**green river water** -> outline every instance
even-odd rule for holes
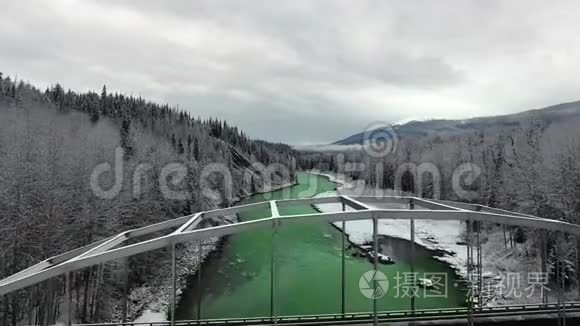
[[[201,292],[201,318],[226,318],[270,316],[272,228],[249,231],[229,236],[224,241],[220,250],[207,259],[202,268],[201,289],[197,285],[197,275],[192,275],[177,307],[177,320],[197,319],[198,296]],[[341,232],[328,222],[314,222],[310,223],[281,226],[275,238],[275,272],[274,309],[276,315],[328,314],[341,312]],[[435,291],[420,289],[416,302],[417,309],[455,307],[464,306],[466,290],[452,269],[448,265],[433,258],[437,253],[415,245],[415,270],[421,278],[424,272],[441,273],[447,277],[445,297],[436,296],[444,291],[441,286]],[[404,279],[397,281],[396,277],[410,271],[409,259],[411,246],[410,241],[382,236],[379,242],[383,252],[393,258],[395,264],[378,266],[387,277],[389,288],[386,294],[378,300],[378,310],[409,310],[411,299],[404,295]],[[373,301],[363,296],[359,288],[359,280],[364,273],[374,268],[367,258],[352,257],[353,249],[348,249],[346,258],[345,287],[347,312],[363,312],[372,311]],[[298,198],[308,189],[315,189],[314,194],[336,190],[336,184],[323,177],[298,172],[296,185],[265,194],[257,194],[242,200],[240,204],[279,199]],[[313,207],[307,205],[280,209],[281,216],[316,212]],[[239,215],[243,221],[269,217],[269,209],[256,209]]]

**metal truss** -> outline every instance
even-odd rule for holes
[[[171,314],[172,325],[175,325],[176,291],[175,287],[176,273],[176,265],[175,245],[182,242],[201,241],[214,237],[238,233],[261,228],[272,228],[271,291],[270,295],[271,317],[275,324],[277,319],[274,307],[275,271],[275,244],[277,229],[283,225],[296,224],[315,221],[328,222],[341,222],[344,231],[346,221],[365,220],[373,220],[373,265],[376,272],[378,263],[378,221],[382,219],[410,220],[411,256],[411,271],[414,271],[415,221],[424,219],[433,220],[457,220],[466,222],[468,232],[466,242],[468,254],[468,280],[473,283],[474,271],[479,274],[478,283],[481,288],[481,251],[479,237],[480,224],[484,222],[536,228],[580,236],[580,225],[541,218],[534,216],[473,204],[400,196],[373,197],[369,196],[336,196],[327,197],[268,201],[196,213],[167,221],[126,231],[83,247],[47,259],[22,271],[0,280],[0,296],[4,295],[61,275],[65,275],[66,287],[65,299],[68,303],[67,325],[71,325],[71,297],[70,276],[72,272],[88,267],[166,247],[171,249],[171,266],[173,283],[172,287]],[[206,219],[251,211],[257,209],[268,209],[271,217],[204,228],[199,228],[201,222]],[[293,215],[281,215],[279,209],[288,206],[341,203],[342,211]],[[346,237],[343,232],[342,241],[342,315],[345,316],[345,247]],[[409,209],[381,209],[373,207],[374,204],[391,204],[404,204]],[[468,324],[473,325],[474,309],[472,293],[468,301]],[[473,240],[471,234],[475,224],[477,235],[477,264],[474,264]],[[377,300],[373,301],[373,323],[378,324]],[[411,318],[416,316],[415,302],[413,297],[411,303]],[[145,240],[138,239],[147,235],[156,237]],[[158,237],[156,233],[163,231],[167,233]],[[346,212],[346,205],[355,210]],[[198,317],[202,307],[198,307]]]
[[[84,268],[189,241],[204,240],[212,237],[228,235],[260,228],[279,227],[283,224],[294,224],[314,221],[312,220],[331,222],[373,219],[388,219],[419,220],[423,219],[477,221],[538,228],[580,236],[580,226],[573,224],[492,208],[486,206],[413,197],[363,197],[336,196],[330,197],[268,201],[196,213],[171,220],[123,232],[80,248],[47,259],[22,271],[0,280],[0,296],[63,274]],[[230,215],[248,211],[255,209],[269,209],[271,213],[269,218],[260,219],[199,229],[195,229],[202,220],[212,217]],[[355,209],[355,211],[341,211],[329,213],[318,213],[283,216],[279,214],[279,207],[320,204],[341,203]],[[372,203],[393,203],[408,204],[414,202],[414,209],[377,209],[372,207]],[[165,235],[127,245],[128,240],[177,227],[175,231]]]

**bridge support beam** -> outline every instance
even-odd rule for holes
[[[474,324],[473,304],[474,292],[473,272],[472,270],[473,266],[473,262],[472,237],[472,225],[473,225],[471,220],[466,220],[466,239],[467,261],[467,273],[468,293],[467,302],[468,300],[467,309],[467,317],[469,326],[473,326]]]
[[[561,324],[561,300],[560,277],[560,250],[558,233],[555,233],[555,242],[554,240],[555,246],[555,276],[556,280],[557,298],[557,305],[558,323],[557,321],[558,326],[562,325]]]
[[[561,256],[568,253],[563,253],[561,240],[561,232],[556,231],[554,235],[555,235],[555,241],[556,265],[555,269],[556,273],[557,299],[558,321],[558,325],[566,326],[566,309],[565,304],[563,304],[565,292],[565,286],[566,272],[563,266],[567,255],[564,257]],[[565,242],[565,235],[564,240]]]
[[[575,260],[576,280],[580,280],[580,257],[579,253],[580,247],[580,241],[579,237],[574,235],[573,238],[573,242],[575,245]],[[580,286],[578,286],[577,291],[578,291],[576,296],[580,298]]]
[[[378,325],[378,314],[377,309],[378,299],[374,297],[377,292],[377,282],[376,280],[378,268],[378,219],[373,215],[373,247],[374,257],[373,262],[374,276],[373,285],[374,289],[373,294],[374,294],[373,299],[373,324],[374,326]]]
[[[548,263],[547,259],[548,255],[547,243],[548,243],[547,231],[545,230],[540,230],[541,238],[541,269],[542,275],[547,276],[549,268],[548,267]],[[546,305],[548,304],[548,295],[546,291],[542,291],[542,303]]]
[[[65,274],[65,297],[64,299],[66,308],[65,315],[65,325],[70,326],[72,326],[72,311],[73,307],[72,302],[72,289],[71,276],[71,272],[69,272]]]
[[[271,264],[270,268],[271,272],[270,297],[270,315],[274,325],[277,325],[277,318],[275,308],[275,286],[276,282],[275,263],[276,248],[277,226],[275,219],[272,224],[271,252]]]
[[[477,239],[477,256],[478,286],[478,306],[481,312],[483,304],[483,294],[482,296],[483,288],[483,262],[482,255],[481,232],[481,227],[482,222],[478,221],[475,221],[476,225]]]
[[[411,316],[414,317],[415,315],[415,308],[416,304],[415,300],[415,296],[417,289],[417,278],[415,274],[414,264],[415,256],[415,221],[412,216],[410,219],[410,234],[411,248],[410,267],[410,271],[413,278],[414,282],[412,286],[411,298]],[[409,209],[414,211],[415,205],[413,197],[409,201]]]
[[[198,261],[197,282],[198,293],[197,296],[197,316],[198,324],[200,323],[201,317],[202,294],[202,258],[203,260],[202,251],[203,247],[202,246],[202,242],[201,239],[198,243]]]
[[[176,310],[176,247],[175,243],[172,243],[170,247],[171,247],[171,262],[172,280],[171,287],[172,285],[171,298],[171,326],[175,326],[176,316],[175,314]]]
[[[124,285],[123,286],[122,307],[122,322],[125,323],[127,322],[128,310],[128,303],[129,281],[129,267],[130,257],[126,257],[124,261],[123,280]],[[126,241],[129,242],[129,240]]]
[[[341,266],[341,311],[344,318],[346,311],[346,294],[345,290],[346,282],[345,277],[346,257],[345,253],[346,233],[346,223],[343,219],[342,223],[342,227],[341,248],[342,257]],[[346,204],[342,203],[342,211],[345,211],[345,205]]]

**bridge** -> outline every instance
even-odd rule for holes
[[[556,319],[561,326],[580,312],[580,304],[576,302],[565,302],[560,294],[557,302],[545,302],[534,305],[483,307],[477,297],[481,295],[481,254],[478,236],[480,223],[491,223],[540,229],[544,238],[549,231],[559,235],[580,236],[580,225],[542,218],[480,205],[403,196],[366,197],[335,196],[327,197],[268,201],[196,213],[171,220],[122,232],[113,236],[45,260],[22,271],[0,280],[0,296],[2,296],[49,279],[65,276],[65,305],[71,306],[71,273],[84,268],[166,247],[170,248],[172,255],[172,291],[170,306],[171,321],[164,323],[148,323],[144,325],[245,324],[251,325],[266,324],[312,325],[317,324],[377,324],[387,322],[422,322],[461,320],[468,324],[505,318],[513,322],[527,318],[541,318]],[[175,248],[178,243],[206,240],[210,238],[268,228],[272,229],[272,246],[275,246],[276,234],[281,226],[316,221],[332,223],[341,222],[344,231],[346,221],[371,220],[373,230],[372,253],[373,266],[376,273],[379,262],[378,240],[378,221],[384,219],[408,220],[410,224],[410,236],[412,252],[415,245],[415,221],[420,220],[444,221],[448,220],[465,221],[467,228],[466,237],[468,284],[472,289],[467,299],[467,308],[423,310],[416,309],[413,299],[409,311],[378,311],[377,300],[373,300],[373,310],[367,313],[349,313],[345,311],[344,277],[345,237],[343,232],[342,241],[342,313],[333,315],[303,316],[277,316],[275,308],[276,273],[274,256],[271,260],[270,316],[258,318],[224,319],[185,321],[177,321],[175,316],[176,302],[176,259]],[[250,221],[200,228],[200,222],[211,218],[251,211],[253,209],[269,209],[270,217]],[[289,215],[280,214],[280,208],[301,205],[331,204],[340,204],[342,209],[335,212]],[[376,208],[382,204],[406,204],[406,209]],[[164,235],[141,241],[137,237],[155,234],[164,231]],[[556,273],[556,284],[563,284],[561,271]],[[67,324],[71,324],[71,309],[64,309],[68,311]],[[115,325],[139,325],[135,323],[121,323]]]

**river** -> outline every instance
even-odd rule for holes
[[[197,319],[198,295],[201,291],[201,318],[226,318],[270,316],[270,302],[272,229],[260,229],[232,235],[225,239],[219,251],[210,256],[202,265],[201,290],[197,284],[197,275],[191,276],[178,304],[176,314],[177,320]],[[275,277],[274,306],[276,315],[318,314],[341,313],[341,232],[327,222],[313,222],[297,225],[282,225],[275,238]],[[446,278],[446,285],[435,290],[420,289],[416,302],[416,309],[455,307],[464,306],[466,293],[463,283],[449,265],[433,258],[437,253],[415,245],[415,270],[420,278],[426,272]],[[382,236],[379,241],[382,250],[394,259],[395,264],[378,266],[387,277],[389,288],[386,294],[378,300],[378,310],[410,310],[410,297],[405,295],[404,273],[409,272],[410,241]],[[358,281],[364,273],[374,268],[367,258],[352,256],[353,249],[349,249],[346,261],[346,312],[372,311],[373,302],[361,293]],[[297,185],[264,194],[257,194],[242,200],[239,204],[287,198],[297,198],[316,183],[316,194],[336,190],[336,184],[326,177],[297,173]],[[242,221],[269,217],[269,209],[257,209],[238,215]],[[307,205],[280,210],[281,215],[302,214],[316,212],[313,207]]]

